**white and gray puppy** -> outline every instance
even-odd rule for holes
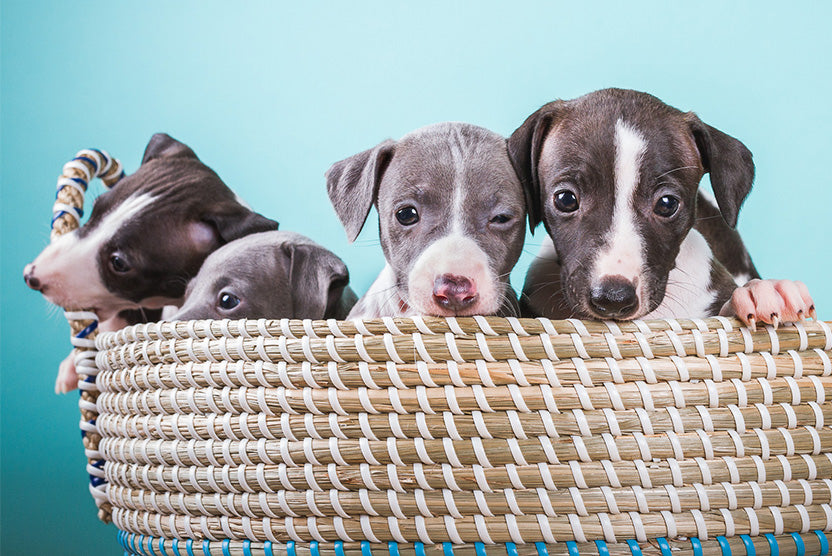
[[[351,242],[357,238],[373,204],[379,213],[380,240],[387,264],[375,282],[349,314],[350,319],[423,314],[445,316],[484,314],[514,315],[518,311],[516,295],[509,283],[509,274],[521,254],[524,239],[526,207],[525,192],[509,160],[505,138],[486,129],[465,123],[439,123],[413,131],[397,141],[387,140],[375,147],[334,164],[327,172],[327,192]]]
[[[771,323],[799,320],[814,313],[813,302],[802,282],[754,280],[738,290],[749,278],[757,278],[757,272],[735,229],[740,206],[751,189],[755,171],[751,153],[740,141],[702,122],[694,113],[684,113],[647,94],[631,90],[604,89],[573,100],[551,102],[532,114],[508,140],[510,155],[524,183],[534,191],[529,209],[532,228],[542,220],[549,234],[539,258],[531,265],[524,289],[525,311],[536,316],[627,319],[703,316],[734,313],[752,327],[756,321]],[[709,173],[716,203],[703,196],[698,188],[704,173]]]
[[[169,320],[263,318],[330,319],[344,319],[357,298],[350,288],[348,270],[342,260],[328,250],[302,235],[284,231],[272,231],[253,234],[229,243],[212,253],[204,262],[197,275],[188,285],[183,306]]]

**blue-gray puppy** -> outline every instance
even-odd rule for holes
[[[341,259],[323,247],[300,234],[282,231],[253,234],[225,245],[210,255],[203,264],[198,274],[188,285],[184,305],[170,320],[259,318],[344,319],[357,298],[349,286],[349,274],[346,266]]]

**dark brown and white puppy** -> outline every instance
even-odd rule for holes
[[[282,231],[269,231],[250,235],[226,244],[208,256],[195,278],[191,280],[186,291],[184,304],[170,320],[264,318],[322,319],[344,319],[357,298],[348,285],[349,275],[346,265],[333,253],[303,235]]]
[[[739,141],[702,122],[695,114],[682,112],[643,92],[607,88],[573,100],[551,102],[532,114],[508,140],[510,156],[522,180],[533,190],[530,214],[532,228],[542,220],[550,236],[527,274],[523,301],[527,313],[556,318],[569,316],[610,319],[693,317],[719,314],[738,284],[759,276],[735,228],[740,207],[752,186],[754,170],[751,152]],[[773,322],[811,312],[811,299],[802,283],[779,283],[781,310],[768,312],[776,303],[762,300],[752,313],[743,313],[740,318]],[[709,202],[697,189],[705,172],[709,172],[716,203]]]
[[[509,283],[509,273],[520,256],[524,240],[526,205],[523,189],[509,161],[504,137],[483,128],[463,123],[440,123],[416,130],[396,141],[388,140],[371,149],[334,164],[327,172],[327,186],[331,201],[352,242],[357,237],[373,205],[378,211],[381,243],[387,262],[379,277],[350,313],[350,319],[419,314],[446,316],[484,314],[517,314],[516,295]]]
[[[24,278],[27,284],[58,306],[90,309],[99,316],[101,330],[115,330],[125,325],[124,312],[181,304],[188,280],[196,275],[205,257],[221,245],[251,233],[277,229],[277,223],[254,212],[244,205],[213,171],[199,160],[190,148],[165,134],[155,134],[147,145],[141,165],[136,172],[124,178],[95,200],[89,219],[82,227],[55,240],[24,270]],[[56,391],[66,391],[74,388],[74,366],[66,360],[62,365]]]

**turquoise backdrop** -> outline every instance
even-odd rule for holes
[[[648,91],[744,141],[755,154],[758,181],[740,217],[740,229],[763,276],[801,279],[809,285],[823,318],[832,318],[829,248],[832,194],[828,172],[832,150],[832,73],[830,69],[832,4],[763,2],[316,2],[312,3],[159,1],[119,2],[4,0],[0,6],[2,134],[2,242],[1,303],[2,518],[0,537],[1,554],[111,555],[119,553],[115,528],[98,523],[88,489],[78,425],[77,395],[57,396],[52,393],[58,362],[69,352],[68,328],[62,314],[24,286],[21,269],[46,245],[55,181],[64,162],[83,146],[106,148],[133,171],[152,132],[166,131],[182,140],[258,210],[279,220],[283,229],[303,232],[339,253],[349,263],[356,291],[364,291],[384,261],[375,236],[375,215],[355,245],[348,244],[326,196],[323,174],[332,162],[423,125],[444,120],[463,120],[509,134],[540,104],[612,85]],[[541,237],[529,237],[527,252],[513,278],[516,286]]]

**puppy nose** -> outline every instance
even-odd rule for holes
[[[633,314],[638,306],[638,299],[634,284],[623,277],[605,277],[598,286],[592,288],[590,294],[590,303],[593,309],[600,317],[618,319],[627,317]]]
[[[30,263],[24,269],[24,281],[26,282],[27,286],[34,290],[39,291],[41,290],[41,285],[40,281],[34,274],[34,265]]]
[[[451,310],[461,310],[471,306],[476,302],[479,296],[472,281],[466,277],[448,274],[445,274],[436,278],[434,283],[433,294],[434,301],[441,307]]]

